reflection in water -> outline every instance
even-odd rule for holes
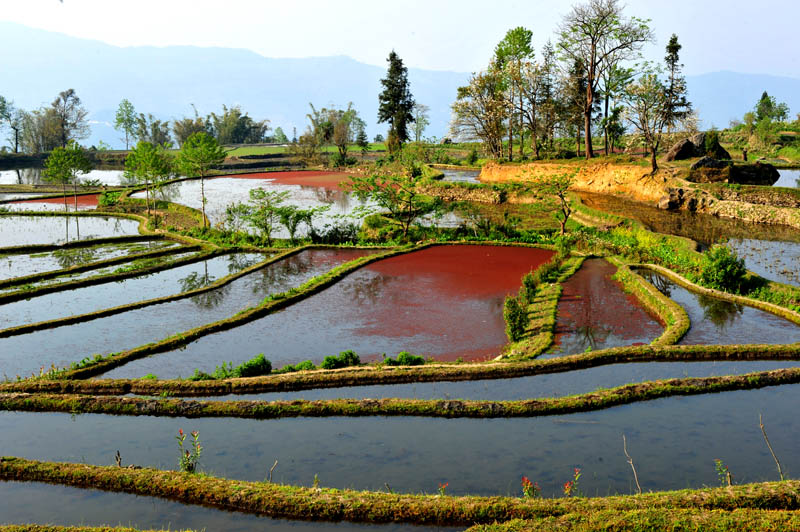
[[[61,249],[54,251],[53,255],[56,259],[61,269],[68,268],[77,265],[91,262],[94,260],[98,250],[96,247],[85,247],[81,248]]]
[[[777,182],[772,185],[775,187],[800,188],[800,169],[782,169],[778,171],[780,176]]]
[[[791,343],[800,341],[800,327],[789,321],[777,316],[757,309],[694,293],[674,283],[667,278],[653,271],[643,269],[636,271],[663,293],[678,303],[685,309],[690,320],[690,329],[678,344],[687,345],[777,344]]]

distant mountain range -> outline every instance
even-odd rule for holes
[[[334,104],[343,107],[351,100],[367,123],[370,138],[387,128],[376,123],[380,80],[387,73],[385,68],[364,64],[344,56],[285,59],[268,58],[247,50],[185,46],[155,47],[118,47],[31,28],[8,22],[0,22],[0,47],[6,51],[0,58],[0,93],[20,107],[28,110],[49,104],[60,91],[73,87],[90,113],[92,136],[84,142],[91,145],[101,140],[115,147],[121,147],[120,135],[111,125],[120,100],[127,97],[139,112],[150,113],[161,119],[173,119],[193,115],[191,104],[196,106],[201,115],[221,110],[222,105],[239,105],[255,119],[269,119],[273,128],[280,126],[290,138],[294,126],[299,134],[306,128],[309,101],[318,107]],[[800,111],[800,79],[763,75],[717,72],[687,78],[691,100],[706,126],[726,127],[732,118],[739,118],[753,107],[764,90],[789,105],[793,113]],[[446,135],[456,89],[468,79],[469,73],[434,71],[409,68],[409,78],[415,99],[431,108],[431,123],[424,135],[440,137]]]

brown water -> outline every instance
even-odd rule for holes
[[[503,298],[519,289],[521,276],[550,259],[554,252],[534,248],[454,245],[434,247],[380,261],[358,270],[324,291],[276,313],[236,328],[204,337],[180,349],[132,362],[107,374],[116,377],[140,377],[150,372],[162,378],[190,375],[194,368],[212,370],[224,361],[233,361],[236,365],[262,352],[276,367],[309,359],[319,362],[325,357],[351,348],[364,359],[378,358],[383,352],[392,355],[404,350],[442,360],[480,360],[497,356],[507,342],[502,314]]]
[[[625,293],[621,285],[611,278],[616,272],[616,268],[603,259],[590,259],[585,261],[581,268],[563,284],[563,291],[558,306],[554,351],[561,355],[576,354],[590,349],[594,350],[614,347],[647,344],[663,333],[663,327],[657,319],[648,314],[633,295]]]

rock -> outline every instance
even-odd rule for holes
[[[683,139],[674,145],[665,156],[665,161],[684,160],[697,156],[695,154],[696,149],[694,144],[688,139]]]
[[[683,189],[669,189],[669,194],[664,196],[660,198],[657,205],[659,209],[666,210],[674,210],[679,209],[682,203],[683,199]]]
[[[702,168],[723,169],[730,165],[729,164],[708,156],[705,156],[700,159],[691,165],[691,170],[696,170]]]
[[[729,183],[770,186],[777,182],[780,177],[778,170],[771,164],[757,162],[751,165],[741,165],[732,167]]]

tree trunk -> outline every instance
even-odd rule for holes
[[[658,147],[654,146],[651,149],[651,161],[652,173],[655,174],[658,170],[657,159],[656,154],[657,156],[657,148]]]
[[[79,211],[78,210],[77,190],[77,181],[73,181],[74,191],[74,202],[75,212]]]
[[[510,162],[513,161],[513,122],[514,116],[513,109],[514,95],[513,88],[512,86],[511,95],[512,109],[510,113],[509,120],[509,138],[508,155],[508,159]]]
[[[201,199],[202,209],[203,225],[203,229],[207,228],[206,227],[206,219],[205,206],[204,183],[204,176],[201,172]],[[271,248],[271,237],[268,244]]]
[[[65,210],[65,212],[68,212],[68,201],[66,195],[66,183],[62,181],[62,192],[64,200]]]
[[[581,157],[581,133],[580,126],[576,126],[576,155],[577,157]]]
[[[608,156],[609,154],[608,122],[609,96],[607,92],[608,89],[606,87],[606,91],[604,105],[604,141],[605,155]]]
[[[521,161],[524,157],[524,131],[522,128],[523,119],[523,115],[520,113],[521,122],[520,127],[521,125],[521,134],[519,150],[519,157]],[[519,97],[520,109],[522,109],[523,105],[522,91],[520,91]]]
[[[587,105],[584,111],[584,128],[585,150],[586,159],[589,159],[593,157],[592,143],[591,122],[591,101],[587,101]]]

